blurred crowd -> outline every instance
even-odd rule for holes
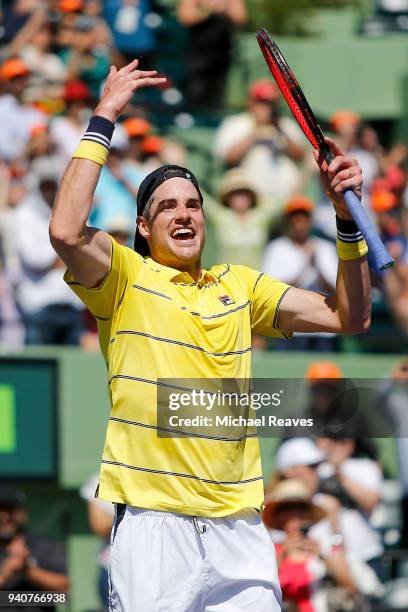
[[[229,114],[225,103],[225,87],[232,59],[234,32],[248,20],[245,0],[180,0],[173,17],[178,19],[179,32],[185,32],[185,63],[179,82],[171,78],[163,90],[151,93],[153,102],[135,96],[115,130],[109,159],[100,176],[90,222],[112,234],[121,243],[131,245],[135,227],[135,199],[139,184],[147,173],[163,163],[190,164],[191,152],[169,127],[184,125],[187,132],[204,108],[213,115],[211,162],[217,170],[213,177],[201,176],[207,190],[204,206],[217,244],[218,260],[251,266],[295,286],[329,293],[335,289],[337,264],[334,212],[321,188],[316,165],[309,146],[296,122],[285,114],[279,91],[270,78],[249,83],[246,108]],[[0,48],[0,345],[13,350],[25,344],[69,344],[91,349],[97,348],[96,328],[93,320],[63,282],[63,265],[51,248],[48,237],[50,210],[62,175],[95,107],[111,64],[122,66],[137,55],[145,68],[165,66],[165,51],[161,50],[162,25],[169,10],[164,3],[147,0],[5,0],[1,3]],[[393,351],[392,340],[408,341],[408,197],[406,168],[407,146],[396,141],[385,146],[375,128],[352,110],[339,110],[329,120],[327,128],[344,150],[359,160],[364,175],[363,204],[377,226],[396,263],[393,269],[379,275],[373,268],[374,327],[385,340],[373,349]],[[291,342],[254,340],[257,349],[334,351],[342,349],[336,336],[298,334]],[[180,111],[167,128],[157,120],[157,94],[162,107],[174,105]]]
[[[339,401],[344,395],[344,374],[336,362],[312,362],[305,374],[308,391],[304,406],[297,409],[297,416],[313,417],[320,424],[319,431],[312,437],[285,438],[279,442],[274,459],[274,470],[267,486],[263,519],[276,548],[279,576],[284,602],[284,610],[302,612],[393,610],[408,609],[408,593],[405,566],[407,553],[401,551],[407,544],[406,518],[407,490],[404,475],[408,459],[405,438],[396,438],[400,480],[389,480],[377,440],[370,438],[368,420],[375,420],[371,404],[365,422],[362,409],[356,410],[354,422],[348,432],[341,428],[350,420],[350,402]],[[405,358],[395,368],[381,393],[381,409],[394,418],[398,415],[401,424],[404,412],[394,406],[402,394],[406,408],[408,372]],[[392,549],[399,550],[397,568],[391,569]],[[404,434],[394,430],[396,436]]]

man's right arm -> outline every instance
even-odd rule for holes
[[[75,158],[70,163],[64,175],[54,206],[50,227],[50,237],[53,247],[67,266],[76,281],[88,288],[97,287],[109,271],[111,256],[111,242],[108,235],[104,232],[86,225],[90,212],[95,189],[101,172],[101,165],[88,159]],[[143,87],[163,84],[166,79],[157,76],[157,71],[137,71],[138,61],[134,61],[118,71],[112,66],[99,104],[94,114],[114,123],[130,101],[135,91]]]
[[[96,287],[107,274],[110,264],[110,254],[111,244],[108,235],[103,231],[88,227],[86,223],[90,213],[94,193],[101,171],[101,166],[90,160],[77,158],[71,161],[64,175],[54,206],[50,229],[50,239],[54,248],[78,282],[88,288]]]

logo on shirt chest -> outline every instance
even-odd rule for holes
[[[219,299],[223,305],[227,306],[230,305],[235,304],[235,301],[228,295],[222,295],[224,296],[219,296],[218,300]]]

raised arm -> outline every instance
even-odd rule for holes
[[[338,228],[345,240],[344,242],[338,242],[340,257],[335,295],[325,296],[318,293],[295,288],[291,288],[285,295],[280,308],[278,324],[280,329],[290,332],[331,332],[349,334],[357,334],[366,331],[370,327],[371,305],[371,287],[367,259],[364,253],[366,248],[363,240],[352,242],[358,235],[341,193],[351,187],[361,198],[362,173],[357,161],[349,158],[343,152],[331,139],[326,139],[335,157],[328,167],[324,160],[315,156],[320,169],[321,179],[328,195],[332,201],[338,218]]]
[[[86,225],[90,212],[95,189],[99,178],[103,161],[96,162],[90,159],[74,158],[68,166],[61,183],[54,206],[50,227],[50,237],[52,245],[77,281],[88,288],[96,287],[106,275],[109,269],[111,244],[108,235],[104,232]],[[111,132],[114,124],[137,89],[148,86],[157,85],[165,82],[165,78],[157,77],[157,71],[137,71],[138,59],[118,71],[112,66],[99,104],[95,111],[95,115],[102,118],[103,125]]]

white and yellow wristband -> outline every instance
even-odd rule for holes
[[[109,153],[110,145],[114,129],[114,123],[101,116],[95,115],[91,117],[90,122],[86,131],[72,157],[75,158],[87,159],[93,161],[101,166],[105,164]]]
[[[337,236],[337,250],[339,259],[348,261],[360,258],[366,255],[368,251],[368,247],[364,238],[356,223],[352,220],[341,219],[336,214]]]

